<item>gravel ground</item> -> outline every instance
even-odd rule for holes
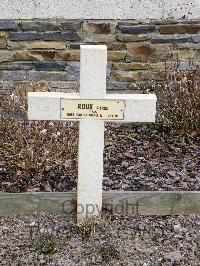
[[[200,234],[200,216],[154,217],[128,216],[121,216],[108,213],[104,213],[100,221],[90,221],[85,225],[76,226],[75,215],[58,215],[36,214],[31,215],[0,218],[0,265],[87,265],[140,265],[144,266],[157,265],[171,265],[175,266],[182,265],[192,266],[199,265],[200,257],[200,248],[199,244]]]

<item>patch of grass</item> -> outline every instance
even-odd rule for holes
[[[96,231],[96,230],[100,229],[104,226],[105,222],[105,221],[100,218],[94,217],[86,219],[84,221],[78,224],[77,223],[78,234],[84,239],[86,239],[94,235]]]
[[[39,253],[46,254],[52,254],[56,252],[56,241],[54,237],[50,234],[42,234],[39,238],[36,243],[36,249]]]
[[[115,244],[110,241],[106,241],[102,243],[101,242],[100,248],[98,254],[100,257],[101,255],[102,261],[107,262],[108,262],[113,259],[117,260],[118,259],[120,258],[120,254],[117,248],[116,244]]]

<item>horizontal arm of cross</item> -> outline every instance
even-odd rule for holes
[[[75,121],[75,120],[79,121],[81,119],[62,119],[60,114],[61,112],[61,99],[66,99],[70,100],[75,99],[77,100],[82,99],[78,93],[67,93],[45,92],[30,92],[28,95],[28,120],[46,120]],[[156,96],[153,94],[108,94],[101,100],[119,100],[124,101],[125,104],[124,117],[123,121],[121,120],[115,120],[115,122],[150,122],[155,122],[156,106]],[[105,121],[114,121],[109,119]]]

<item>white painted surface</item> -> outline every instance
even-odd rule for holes
[[[121,95],[110,94],[106,96],[106,99],[124,100],[125,102],[125,106],[124,121],[122,122],[155,122],[156,108],[156,102],[157,100],[156,95],[152,94],[143,94],[129,95],[131,94]]]
[[[102,206],[102,189],[103,167],[104,134],[104,121],[80,121],[79,132],[79,158],[78,171],[77,210],[77,219],[79,222],[82,218],[94,216],[99,216]],[[105,98],[106,92],[106,76],[107,54],[107,46],[103,45],[95,45],[93,46],[81,45],[80,72],[80,99],[101,99]],[[91,210],[87,211],[90,205]]]
[[[78,99],[80,98],[79,94],[75,93],[71,93],[67,94],[66,93],[46,92],[28,92],[28,119],[31,120],[60,120],[60,98]]]
[[[81,18],[86,19],[164,19],[170,18],[175,19],[180,19],[184,17],[191,19],[198,19],[200,12],[200,0],[122,0],[70,0],[4,0],[0,0],[0,19],[13,19],[11,18],[20,19],[47,18],[54,18],[77,19]]]
[[[60,98],[71,99],[81,99],[78,93],[67,93],[45,92],[28,92],[28,116],[29,120],[60,120]],[[153,94],[108,94],[102,98],[106,99],[119,100],[124,100],[126,105],[124,117],[123,121],[119,120],[115,120],[115,122],[155,122],[156,106],[156,96]],[[113,122],[112,120],[109,121]]]
[[[90,99],[101,99],[105,97],[106,93],[106,77],[107,55],[107,46],[105,45],[82,45],[80,46],[81,50],[80,61],[81,62],[80,69],[80,94],[81,98]]]
[[[49,92],[32,92],[28,93],[28,116],[29,120],[62,120],[60,117],[60,98],[71,99],[102,99],[125,100],[125,107],[124,122],[155,122],[156,106],[156,96],[152,94],[130,95],[126,94],[112,95],[106,95],[106,75],[107,53],[107,46],[96,46],[81,46],[81,75],[80,80],[81,84],[80,89],[80,94],[74,93],[73,94]],[[78,185],[77,198],[78,202],[77,215],[78,222],[87,217],[98,216],[100,213],[102,205],[102,188],[103,166],[104,132],[104,121],[88,121],[84,120],[80,121],[79,136],[79,153],[78,176]],[[121,120],[117,122],[122,122]]]
[[[85,218],[88,218],[94,216],[98,216],[101,214],[102,204],[102,189],[103,167],[103,161],[104,139],[104,121],[80,121],[79,130],[79,147],[78,156],[79,154],[78,163],[78,174],[77,197],[77,220],[78,222]]]

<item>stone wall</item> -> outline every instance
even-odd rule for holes
[[[151,84],[155,82],[162,82],[166,62],[170,65],[176,58],[178,53],[183,68],[187,69],[192,60],[194,64],[199,65],[200,57],[200,20],[117,20],[60,20],[51,19],[47,20],[0,20],[0,92],[5,93],[9,92],[16,88],[19,89],[24,88],[30,90],[42,82],[51,90],[61,90],[78,89],[79,85],[79,70],[80,44],[107,44],[108,50],[107,85],[108,90],[142,90],[147,88],[151,88]]]

